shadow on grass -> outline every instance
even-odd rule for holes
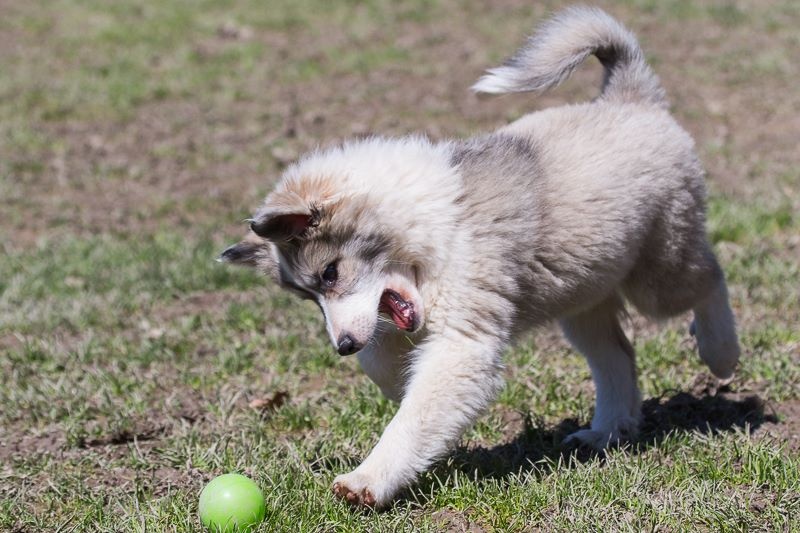
[[[562,445],[564,438],[583,427],[573,418],[565,419],[554,427],[540,427],[529,415],[524,418],[522,430],[510,441],[491,447],[458,447],[448,458],[438,462],[430,472],[423,474],[416,485],[402,492],[397,499],[398,504],[424,505],[437,490],[437,486],[454,472],[460,472],[471,478],[501,480],[533,471],[538,479],[558,469],[569,469],[592,460],[605,461],[604,453],[580,446]],[[626,445],[632,454],[640,453],[659,444],[671,434],[694,432],[709,435],[742,430],[752,432],[765,423],[778,423],[776,414],[765,412],[764,402],[755,394],[744,397],[734,397],[723,390],[706,391],[697,393],[677,391],[643,401],[639,439]],[[347,472],[356,467],[358,462],[355,458],[341,459],[327,457],[312,463],[312,470],[325,469],[336,472]]]
[[[581,427],[575,419],[566,419],[553,428],[536,427],[528,416],[520,433],[509,442],[492,447],[458,448],[447,464],[440,464],[433,472],[440,474],[447,470],[457,469],[473,477],[500,479],[534,470],[543,476],[558,468],[570,468],[593,459],[603,460],[603,453],[579,447],[561,445],[564,438]],[[699,432],[705,434],[713,434],[744,429],[752,432],[765,422],[778,422],[777,416],[765,412],[763,401],[756,395],[733,399],[722,395],[697,395],[686,392],[677,392],[644,401],[642,411],[643,415],[639,438],[628,446],[632,453],[638,453],[658,445],[670,434],[677,432]]]

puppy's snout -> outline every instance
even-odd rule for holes
[[[361,344],[356,342],[350,334],[344,333],[339,337],[338,342],[338,353],[343,356],[352,354],[360,350],[364,346]]]

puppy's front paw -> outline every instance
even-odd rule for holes
[[[364,507],[375,508],[378,503],[374,495],[374,491],[370,487],[370,481],[366,475],[354,471],[347,474],[337,476],[334,481],[332,489],[335,496],[345,501],[354,507]]]
[[[572,445],[586,446],[599,451],[632,439],[636,436],[638,424],[636,419],[631,418],[618,421],[610,427],[604,428],[596,428],[579,430],[571,434],[565,438],[562,444],[567,446]]]

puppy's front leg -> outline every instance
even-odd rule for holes
[[[494,397],[502,384],[500,354],[503,344],[500,339],[475,339],[456,333],[446,335],[432,336],[412,354],[411,377],[399,409],[373,450],[360,466],[350,473],[338,476],[334,481],[333,490],[336,495],[352,504],[379,507],[388,504],[397,492],[415,480],[416,476],[455,445],[466,428],[472,424]]]

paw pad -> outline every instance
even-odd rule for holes
[[[332,489],[335,496],[346,501],[350,505],[355,507],[362,506],[370,507],[371,508],[375,506],[376,502],[375,498],[367,488],[359,492],[354,491],[341,483],[335,482]]]

